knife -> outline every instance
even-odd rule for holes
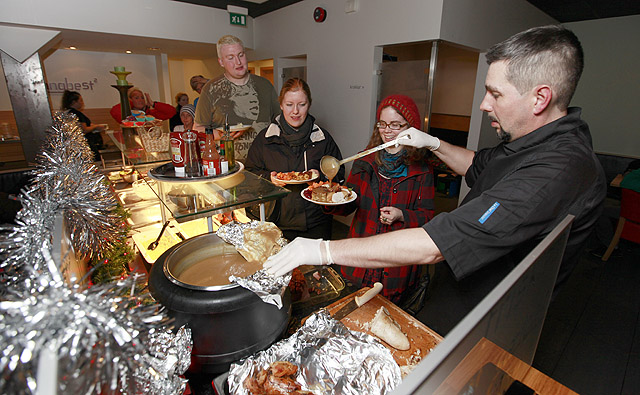
[[[371,289],[367,291],[361,296],[356,296],[344,306],[331,316],[336,320],[340,320],[345,317],[359,307],[360,307],[369,301],[374,297],[381,291],[383,287],[381,283],[376,282]]]

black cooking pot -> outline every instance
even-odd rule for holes
[[[182,283],[175,275],[201,260],[199,257],[207,257],[218,254],[224,242],[214,232],[189,239],[169,249],[157,259],[151,269],[149,277],[149,288],[152,296],[168,309],[168,314],[175,319],[176,329],[185,324],[192,330],[193,343],[192,360],[190,372],[217,374],[229,371],[230,364],[261,350],[265,349],[281,337],[287,327],[291,312],[291,297],[288,288],[283,297],[283,306],[280,310],[274,305],[265,303],[254,293],[235,284],[219,286],[199,286]]]

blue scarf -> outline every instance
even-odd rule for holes
[[[390,178],[394,178],[403,177],[408,175],[408,168],[404,161],[406,154],[406,150],[402,149],[402,150],[395,154],[391,154],[384,150],[380,150],[380,157],[382,164],[379,168],[379,172],[384,176]]]

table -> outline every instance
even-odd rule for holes
[[[519,381],[534,390],[536,394],[555,394],[560,395],[577,393],[547,376],[541,372],[522,361],[487,339],[483,337],[445,380],[436,391],[435,395],[454,394],[459,394],[472,377],[486,365],[491,363],[506,373],[514,379]]]
[[[619,174],[610,182],[610,186],[618,188],[620,188],[620,185],[624,177],[624,175],[623,174]]]

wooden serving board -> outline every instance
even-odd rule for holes
[[[403,372],[403,376],[407,374],[442,340],[441,336],[382,296],[377,294],[374,298],[341,320],[343,324],[351,330],[367,333],[375,337],[369,330],[370,324],[378,310],[384,306],[392,317],[400,326],[409,339],[411,346],[409,350],[403,351],[395,349],[381,340],[381,343],[387,347]],[[333,303],[326,307],[332,315],[356,296],[363,294],[370,288],[366,287]]]

